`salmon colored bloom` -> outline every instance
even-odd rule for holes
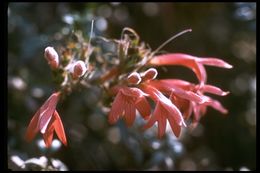
[[[221,104],[221,103],[203,94],[205,93],[209,93],[221,96],[226,96],[229,92],[222,91],[221,89],[215,86],[209,85],[206,84],[202,86],[193,84],[186,81],[173,79],[165,79],[163,80],[158,80],[150,81],[149,84],[155,87],[164,93],[165,93],[170,96],[170,100],[177,106],[182,113],[184,119],[188,119],[192,113],[193,112],[194,113],[194,117],[193,122],[195,125],[199,121],[200,117],[204,115],[206,112],[208,106],[209,106],[219,111],[224,114],[228,112],[227,111]]]
[[[190,107],[191,106],[192,107],[194,115],[193,124],[197,124],[202,116],[205,115],[206,111],[207,111],[207,107],[209,106],[215,109],[216,110],[217,110],[223,114],[227,114],[228,112],[228,110],[222,106],[222,104],[218,101],[209,97],[207,97],[208,99],[205,103],[201,104],[191,103]]]
[[[175,83],[178,83],[178,81],[172,81],[170,78],[169,80],[165,79],[166,80],[157,80],[149,81],[147,84],[156,88],[162,92],[168,95],[174,94],[175,95],[181,98],[185,99],[199,103],[202,103],[206,101],[206,98],[202,97],[204,96],[199,95],[191,90],[184,89],[179,86]]]
[[[58,137],[66,147],[67,143],[67,142],[66,138],[65,133],[62,122],[59,115],[56,109],[51,119],[50,123],[49,123],[45,133],[43,134],[43,138],[46,145],[46,147],[50,147],[52,143],[53,135],[54,131],[55,131]]]
[[[212,66],[230,69],[233,66],[220,59],[211,57],[198,57],[182,53],[172,53],[154,56],[164,46],[179,35],[191,31],[191,29],[186,30],[172,37],[153,51],[144,43],[139,42],[139,37],[136,32],[129,28],[124,28],[120,40],[113,40],[101,39],[107,42],[112,41],[114,45],[118,47],[108,52],[107,56],[102,55],[102,49],[98,49],[94,55],[97,61],[89,62],[89,49],[92,49],[90,38],[88,44],[83,39],[78,46],[72,42],[64,48],[62,48],[61,58],[53,47],[46,47],[44,54],[46,60],[54,72],[55,79],[60,85],[61,90],[66,94],[70,94],[75,89],[83,87],[90,88],[95,85],[109,92],[110,96],[115,96],[108,117],[109,124],[114,124],[122,117],[128,127],[134,124],[137,110],[145,121],[143,129],[150,128],[157,123],[159,139],[164,136],[168,122],[175,136],[179,137],[182,126],[186,127],[185,121],[192,119],[192,125],[196,126],[209,107],[213,108],[225,114],[229,111],[222,106],[220,102],[206,95],[208,93],[223,96],[227,95],[228,93],[215,86],[207,84],[207,75],[205,66]],[[25,139],[30,142],[36,135],[39,131],[43,136],[44,142],[47,148],[51,146],[53,138],[54,132],[64,145],[67,145],[67,140],[61,119],[56,109],[60,96],[61,92],[54,92],[44,103],[32,118],[27,129]],[[159,73],[154,67],[164,65],[177,65],[186,67],[192,70],[195,74],[198,80],[198,84],[191,83],[180,79],[156,79]],[[153,102],[155,106],[153,110],[147,99]],[[76,34],[78,40],[82,40],[80,36]],[[132,35],[126,35],[127,30]],[[101,73],[105,71],[105,75]]]
[[[209,93],[221,96],[226,96],[229,92],[225,92],[215,86],[206,84],[207,74],[204,65],[208,65],[226,68],[232,68],[232,66],[222,60],[215,58],[200,58],[185,54],[177,53],[173,54],[169,54],[156,56],[149,61],[149,65],[181,65],[189,68],[194,71],[199,81],[198,85],[179,79],[167,79],[159,80],[155,79],[158,73],[155,68],[151,68],[140,74],[142,80],[137,79],[137,73],[130,75],[131,80],[135,81],[136,88],[130,88],[126,86],[117,87],[117,95],[112,105],[112,108],[109,115],[109,121],[114,124],[119,118],[121,116],[125,117],[128,126],[134,122],[135,116],[135,109],[140,109],[141,107],[143,112],[146,110],[150,112],[150,106],[144,97],[149,97],[154,101],[156,105],[151,117],[144,126],[144,129],[151,128],[157,121],[158,127],[158,137],[162,137],[165,133],[167,120],[168,121],[174,134],[178,137],[180,134],[182,126],[186,126],[184,120],[188,120],[193,113],[193,118],[192,125],[196,126],[200,119],[206,112],[208,105],[224,114],[228,111],[217,101],[204,94]],[[143,102],[137,102],[136,99],[142,97]],[[145,116],[140,112],[143,117]]]
[[[216,58],[207,57],[205,58],[201,58],[186,54],[180,53],[173,53],[171,54],[167,54],[156,56],[149,61],[149,64],[154,65],[179,65],[187,67],[191,69],[196,75],[200,83],[200,84],[204,84],[206,82],[207,78],[207,76],[204,65],[214,66],[224,68],[228,68],[229,70],[233,66],[224,61],[220,59]]]
[[[184,119],[189,119],[193,112],[193,124],[195,127],[199,120],[206,112],[208,105],[224,114],[228,112],[221,104],[221,103],[203,94],[205,93],[209,93],[221,96],[226,96],[229,92],[223,92],[220,88],[210,85],[206,85],[207,76],[206,71],[204,65],[214,66],[224,68],[232,68],[232,66],[226,62],[220,59],[209,57],[201,58],[181,53],[174,53],[172,54],[167,54],[156,56],[149,61],[149,64],[154,65],[179,65],[187,67],[191,69],[196,75],[199,81],[199,85],[192,84],[186,81],[174,79],[159,80],[149,81],[149,84],[155,87],[162,92],[169,96],[169,98],[177,107],[181,112]]]
[[[108,116],[109,121],[112,125],[118,121],[119,117],[124,117],[127,125],[130,126],[132,125],[135,119],[136,115],[136,108],[144,119],[145,119],[149,118],[151,109],[149,104],[144,95],[145,95],[141,90],[137,88],[133,88],[122,86],[118,86],[111,89],[115,91],[117,94],[112,104],[112,107],[110,112]]]
[[[54,92],[48,99],[40,108],[35,114],[30,122],[26,132],[26,136],[25,137],[27,141],[31,141],[39,131],[43,134],[43,138],[47,148],[50,147],[52,142],[54,129],[58,137],[62,142],[65,145],[67,145],[67,142],[62,122],[58,113],[56,110],[56,106],[59,99],[60,93],[61,92]]]
[[[167,120],[168,120],[172,130],[176,137],[179,137],[181,130],[181,126],[186,126],[186,125],[183,118],[181,113],[177,107],[166,97],[158,90],[155,88],[149,85],[145,84],[141,86],[143,91],[147,93],[152,100],[156,103],[155,109],[152,116],[144,126],[144,129],[150,128],[157,120],[158,124],[158,138],[162,137],[165,133]]]

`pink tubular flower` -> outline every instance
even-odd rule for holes
[[[150,81],[148,84],[155,87],[156,88],[164,93],[165,93],[168,95],[174,94],[175,95],[178,97],[192,101],[199,103],[202,103],[206,101],[206,98],[205,98],[190,90],[186,90],[182,88],[176,84],[174,84],[179,82],[178,81],[172,81],[171,79],[169,80],[165,79],[167,80],[158,80]],[[174,82],[176,83],[172,83]]]
[[[184,120],[188,120],[193,113],[192,122],[192,126],[195,127],[201,118],[206,112],[208,105],[224,114],[228,112],[218,101],[213,99],[203,94],[209,93],[221,96],[226,96],[229,92],[225,92],[215,86],[206,84],[207,74],[204,65],[208,65],[225,68],[232,68],[232,66],[222,60],[215,58],[200,58],[185,54],[177,53],[175,54],[169,54],[156,56],[149,61],[149,65],[181,65],[190,68],[196,75],[199,81],[199,84],[193,84],[187,81],[176,79],[167,79],[159,80],[155,79],[158,73],[155,68],[150,68],[144,72],[140,73],[141,81],[139,79],[139,73],[134,73],[128,76],[128,83],[135,83],[137,88],[131,88],[124,86],[117,87],[117,95],[112,105],[111,111],[109,115],[109,122],[114,123],[119,119],[120,115],[125,117],[128,126],[134,122],[135,116],[135,109],[139,109],[142,108],[142,111],[149,111],[150,115],[150,107],[145,98],[145,96],[151,98],[156,104],[155,108],[150,118],[144,126],[144,129],[151,128],[157,121],[158,129],[158,138],[162,137],[165,133],[167,120],[168,121],[175,136],[179,137],[182,126],[186,126]],[[136,101],[140,96],[141,94],[143,102],[138,102]],[[142,112],[139,113],[143,116]]]
[[[204,115],[206,113],[207,107],[208,105],[226,115],[227,111],[221,104],[221,103],[209,97],[204,95],[204,93],[209,93],[221,96],[225,96],[230,92],[225,92],[223,91],[219,88],[215,86],[209,85],[197,85],[190,83],[186,81],[173,79],[163,79],[165,80],[160,80],[150,81],[149,84],[155,87],[164,93],[165,93],[170,96],[170,99],[179,109],[182,112],[184,119],[188,119],[192,113],[193,112],[194,113],[194,117],[193,122],[195,125],[199,121],[200,117]]]
[[[186,126],[186,125],[183,118],[181,113],[177,107],[166,97],[158,90],[150,85],[145,84],[141,86],[143,91],[147,93],[153,100],[156,104],[156,106],[152,116],[144,126],[144,129],[150,128],[157,120],[158,124],[158,137],[161,137],[165,134],[167,119],[169,123],[175,136],[178,137],[180,134],[181,130],[181,126]]]
[[[56,106],[59,99],[60,93],[61,92],[54,92],[48,99],[40,108],[35,114],[30,122],[26,132],[26,136],[25,137],[27,141],[31,141],[39,131],[43,134],[43,138],[47,148],[51,146],[53,136],[54,129],[58,137],[62,142],[65,145],[67,145],[67,142],[62,122],[58,113],[56,110]]]
[[[145,97],[143,96],[145,95],[140,89],[136,88],[131,88],[122,86],[118,86],[113,88],[117,94],[112,105],[112,107],[108,117],[110,123],[113,124],[118,121],[118,120],[120,116],[125,118],[125,121],[128,126],[132,125],[135,119],[136,115],[136,108],[144,119],[145,119],[149,118],[151,109],[149,104]]]
[[[232,68],[232,65],[231,65],[220,59],[214,58],[199,58],[191,55],[180,53],[174,53],[172,54],[167,54],[156,56],[149,61],[149,64],[154,65],[181,65],[190,68],[196,75],[201,84],[203,84],[206,82],[207,78],[206,72],[204,66],[204,65],[208,65],[213,66],[224,68]]]
[[[209,97],[208,96],[208,101],[202,104],[197,104],[193,102],[190,103],[190,107],[189,107],[193,113],[193,117],[192,126],[193,128],[196,127],[201,117],[205,115],[207,110],[208,105],[209,106],[217,110],[223,114],[227,114],[228,112],[228,110],[222,106],[222,104],[220,102]],[[188,119],[190,117],[191,113],[185,118]]]

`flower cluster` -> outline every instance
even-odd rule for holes
[[[28,126],[26,134],[26,138],[28,141],[32,140],[39,131],[43,134],[43,138],[46,145],[46,147],[50,147],[52,143],[53,135],[54,131],[55,131],[58,137],[62,142],[65,145],[67,145],[66,135],[65,134],[62,122],[58,113],[56,109],[56,106],[59,99],[60,93],[58,92],[54,92],[48,99],[40,108],[35,114],[30,122],[29,126]]]
[[[102,92],[100,100],[103,101],[103,105],[111,107],[108,117],[109,124],[115,124],[120,118],[124,119],[128,127],[132,126],[135,120],[137,115],[141,115],[145,122],[143,129],[148,129],[157,123],[158,129],[158,138],[164,137],[167,121],[176,137],[179,137],[182,127],[186,127],[187,121],[191,120],[193,128],[197,125],[200,119],[207,112],[208,105],[224,114],[228,112],[221,104],[220,102],[204,94],[209,93],[221,96],[227,95],[228,93],[215,86],[207,84],[207,75],[205,66],[212,66],[224,68],[232,68],[232,66],[221,59],[209,57],[196,57],[188,54],[178,53],[155,55],[159,49],[152,52],[144,43],[139,41],[139,37],[134,30],[128,28],[124,28],[120,40],[114,40],[104,39],[102,40],[116,45],[116,49],[109,53],[109,58],[100,49],[96,49],[90,46],[90,42],[86,41],[79,33],[77,43],[69,43],[66,47],[61,49],[61,58],[53,47],[47,47],[44,54],[46,59],[52,70],[55,78],[61,79],[58,81],[59,89],[51,95],[49,99],[43,104],[33,117],[27,129],[26,136],[26,140],[32,140],[39,131],[43,134],[43,138],[47,147],[50,147],[53,137],[54,130],[63,144],[67,145],[66,137],[60,117],[56,109],[57,103],[61,96],[66,96],[79,86],[89,89],[93,86],[99,86]],[[157,79],[158,73],[155,67],[167,65],[180,65],[191,69],[195,74],[199,83],[193,83],[179,79]],[[149,103],[154,102],[154,109]],[[94,56],[90,62],[90,55]]]
[[[62,58],[61,59],[56,51],[53,47],[48,46],[45,50],[44,55],[51,69],[55,72],[59,74],[63,81],[60,84],[60,91],[54,92],[40,108],[35,114],[30,122],[28,127],[26,133],[25,137],[27,141],[31,141],[39,131],[43,134],[43,138],[47,148],[51,146],[54,132],[55,131],[58,137],[64,145],[67,145],[67,141],[65,133],[61,119],[57,111],[56,110],[56,106],[62,94],[68,93],[72,91],[73,86],[81,82],[80,79],[83,76],[88,74],[88,63],[86,63],[80,59],[78,59],[73,56],[73,52],[64,49]],[[88,60],[88,55],[85,55],[84,58]]]
[[[210,106],[222,113],[227,113],[227,110],[218,101],[213,99],[208,96],[204,95],[204,93],[210,93],[222,96],[229,94],[223,91],[219,88],[214,86],[205,84],[207,76],[204,65],[210,65],[225,68],[231,68],[232,66],[222,60],[214,58],[200,58],[185,54],[177,54],[166,54],[153,57],[148,63],[155,66],[164,65],[181,65],[192,69],[195,73],[199,80],[199,84],[196,85],[187,81],[176,79],[167,79],[159,80],[155,79],[157,75],[156,69],[151,68],[140,74],[136,72],[129,75],[127,79],[129,86],[134,83],[135,87],[121,86],[115,86],[113,89],[116,96],[109,114],[109,122],[114,123],[117,121],[120,116],[125,118],[127,125],[132,125],[135,118],[135,108],[139,111],[143,118],[148,121],[144,126],[144,130],[153,126],[157,121],[158,125],[158,137],[162,137],[165,132],[167,120],[168,120],[173,132],[177,137],[180,135],[181,127],[186,125],[184,121],[189,119],[193,112],[193,125],[196,125],[199,121],[200,117],[205,114],[208,106]],[[156,105],[151,116],[150,117],[151,108],[146,98],[150,98]]]

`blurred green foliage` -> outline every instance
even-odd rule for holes
[[[7,11],[8,15],[8,156],[18,156],[23,160],[44,155],[48,158],[58,158],[71,170],[102,170],[106,169],[125,170],[231,170],[256,169],[256,3],[9,3]],[[86,37],[90,34],[91,19],[95,19],[94,36],[100,36],[119,39],[123,27],[132,27],[147,44],[154,50],[171,36],[185,29],[190,28],[194,31],[178,38],[163,48],[167,52],[180,52],[203,57],[210,56],[223,59],[235,67],[230,70],[207,67],[208,82],[232,93],[228,97],[218,98],[229,111],[228,116],[224,116],[214,110],[210,109],[197,128],[191,132],[184,131],[180,138],[176,139],[171,132],[163,139],[157,140],[155,129],[144,132],[140,131],[138,125],[128,128],[120,121],[115,127],[108,124],[106,115],[100,109],[95,109],[98,102],[94,87],[89,91],[75,92],[57,106],[63,121],[68,140],[69,147],[60,147],[49,150],[40,147],[37,139],[30,143],[25,142],[24,138],[25,130],[31,118],[35,112],[55,88],[49,67],[43,56],[45,47],[62,44],[62,38],[68,35],[70,31],[80,29]],[[171,76],[192,81],[197,80],[190,70],[179,67],[158,68],[161,79]]]

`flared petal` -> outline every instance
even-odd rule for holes
[[[151,112],[151,108],[150,105],[144,96],[141,96],[137,101],[135,104],[135,108],[138,110],[142,117],[146,120],[150,117]]]
[[[157,123],[158,121],[158,138],[160,138],[165,134],[167,119],[166,121],[166,117],[165,113],[166,114],[165,110],[163,110],[163,108],[160,103],[158,105],[157,103],[155,110],[154,109],[154,114],[156,114],[158,118]]]
[[[205,115],[207,110],[207,106],[202,104],[203,105],[199,105],[201,106],[200,110],[201,116],[204,116]]]
[[[44,142],[47,148],[49,148],[51,146],[53,138],[54,128],[53,121],[54,123],[55,119],[56,118],[52,117],[51,121],[49,125],[49,126],[46,131],[43,135]]]
[[[47,117],[47,116],[45,117],[50,119],[47,119],[45,124],[44,125],[41,129],[40,131],[43,135],[45,133],[50,121],[51,121],[52,116]]]
[[[209,85],[205,85],[199,89],[203,92],[210,93],[217,95],[224,96],[225,96],[230,93],[228,92],[222,91],[221,89],[215,86]]]
[[[178,79],[160,79],[159,81],[164,83],[168,85],[169,86],[175,86],[179,88],[181,88],[185,90],[190,90],[194,88],[195,84],[189,82],[184,80]]]
[[[168,111],[168,115],[169,115],[174,118],[174,119],[177,124],[177,125],[182,126],[182,125],[186,127],[186,125],[183,118],[181,113],[179,109],[173,104],[172,103],[170,100],[157,90],[157,92],[156,90],[158,97],[159,95],[158,99],[159,97],[160,102],[165,109],[166,110]],[[166,116],[168,117],[169,117],[169,116]]]
[[[227,68],[228,69],[233,68],[233,66],[222,60],[217,58],[196,58],[196,61],[204,65],[214,66],[223,68]]]
[[[46,128],[48,124],[50,121],[51,117],[53,114],[56,108],[57,103],[59,98],[60,93],[58,92],[54,93],[53,93],[43,105],[40,109],[40,113],[38,123],[38,127],[41,131],[41,133],[45,133]]]
[[[109,122],[113,124],[114,123],[121,117],[124,117],[128,126],[132,125],[135,119],[136,115],[136,109],[137,109],[143,118],[146,119],[149,117],[150,113],[150,106],[144,96],[148,95],[138,88],[121,86],[116,86],[112,88],[114,91],[118,91],[118,92],[113,103],[112,102],[112,106],[108,119],[109,117]]]
[[[142,85],[142,89],[147,93],[148,93],[151,98],[156,102],[156,107],[154,111],[153,115],[149,121],[145,124],[144,128],[148,128],[152,126],[152,124],[158,121],[158,136],[161,137],[165,133],[166,123],[167,118],[169,122],[174,133],[178,138],[179,134],[180,136],[181,126],[186,126],[181,113],[177,107],[167,98],[159,91],[155,88],[151,86],[146,85]]]
[[[177,107],[173,104],[171,105],[173,106],[166,105],[168,104],[163,104],[164,108],[167,110],[168,110],[169,113],[166,115],[170,115],[166,117],[173,117],[175,121],[177,124],[177,125],[181,126],[185,126],[186,128],[186,125],[183,118],[181,113]]]
[[[186,110],[185,108],[183,112],[183,117],[185,120],[189,119],[192,113],[192,107],[191,102],[188,102],[186,106]]]
[[[149,85],[143,85],[141,86],[144,91],[149,94],[149,95],[155,102],[159,101],[161,103],[164,108],[174,115],[175,121],[176,119],[177,124],[186,126],[185,122],[184,121],[181,113],[177,107],[173,104],[172,104],[171,100],[170,100],[161,93],[160,91],[153,87]]]
[[[114,100],[112,104],[112,107],[110,112],[108,116],[109,123],[112,124],[116,123],[119,118],[119,116],[123,114],[124,107],[123,103],[123,99],[124,99],[121,92],[119,91]]]
[[[184,119],[188,119],[192,113],[192,107],[189,100],[177,97],[172,94],[171,94],[169,98],[172,102],[172,103],[176,105],[176,106],[180,111],[181,112]]]
[[[145,125],[144,123],[143,130],[145,130],[153,126],[157,120],[155,119],[157,118],[155,114],[153,114],[150,119],[146,122],[146,123]]]
[[[67,141],[63,125],[60,117],[57,111],[55,110],[54,114],[53,116],[55,120],[53,124],[54,126],[55,131],[58,137],[65,146],[67,146]]]
[[[39,130],[37,127],[39,117],[40,111],[41,110],[38,110],[33,117],[30,122],[28,127],[27,128],[26,135],[25,133],[25,138],[27,141],[31,141],[35,136],[37,134]]]
[[[176,137],[179,137],[181,130],[181,126],[177,124],[177,123],[173,117],[174,116],[168,116],[168,121],[170,125],[172,130]]]
[[[135,107],[131,104],[125,104],[125,115],[124,115],[127,126],[129,127],[133,125],[136,115]]]
[[[207,75],[205,67],[201,64],[197,63],[200,73],[200,78],[202,78],[198,81],[200,81],[200,85],[203,86],[207,81]]]
[[[26,133],[25,137],[27,141],[29,141],[33,139],[38,131],[39,131],[40,129],[41,133],[45,133],[47,127],[50,121],[57,104],[59,98],[60,92],[55,92],[50,96],[38,110],[35,114],[30,122],[28,127]]]
[[[143,130],[145,130],[153,126],[157,120],[158,118],[157,119],[157,114],[153,113],[149,120],[147,122],[143,127]],[[157,105],[159,101],[155,104]]]
[[[153,86],[159,90],[166,93],[170,93],[175,95],[181,98],[196,102],[201,103],[205,102],[207,100],[202,96],[197,94],[189,90],[185,90],[179,87],[174,85],[175,84],[170,82],[172,81],[164,80],[154,80],[149,82],[149,85]]]
[[[200,65],[199,64],[196,60],[196,57],[187,54],[179,53],[174,53],[172,54],[167,54],[156,56],[149,61],[150,64],[153,65],[179,65],[187,67],[191,69],[196,75],[200,82],[205,83],[206,81],[206,73],[204,67]]]
[[[158,101],[156,105],[155,109],[152,116],[148,121],[143,127],[143,129],[146,129],[152,127],[156,122],[157,120],[158,130],[158,138],[161,138],[165,133],[167,120],[166,117],[167,111],[164,110],[164,108],[159,101]]]
[[[209,101],[204,104],[210,106],[213,108],[224,114],[227,114],[228,112],[228,110],[222,106],[222,104],[218,101],[213,99],[209,99]]]
[[[194,122],[198,122],[200,120],[201,114],[200,110],[201,106],[202,105],[197,105],[196,103],[192,103],[193,105],[193,111],[194,115],[193,120]]]

